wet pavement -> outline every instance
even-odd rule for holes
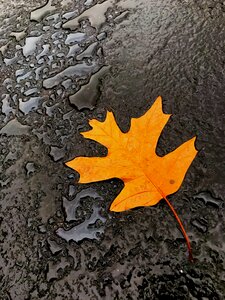
[[[9,2],[0,1],[0,61],[1,65],[0,144],[0,299],[193,299],[225,299],[225,209],[224,205],[225,151],[224,127],[225,115],[225,5],[223,1],[161,0],[51,1],[47,3],[34,0],[27,3],[21,0]],[[185,241],[164,200],[154,207],[139,208],[122,213],[109,213],[109,205],[124,186],[118,178],[94,184],[77,185],[79,175],[64,165],[66,161],[81,155],[97,156],[106,155],[106,149],[97,143],[83,138],[79,133],[89,129],[88,121],[93,118],[103,121],[107,110],[114,112],[118,124],[123,131],[128,131],[131,117],[140,117],[152,104],[158,95],[163,96],[163,112],[173,114],[162,133],[157,148],[157,155],[164,155],[197,134],[196,148],[200,151],[190,168],[180,190],[169,198],[181,217],[191,241],[195,263],[188,262]]]

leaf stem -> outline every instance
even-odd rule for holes
[[[187,234],[181,221],[177,213],[172,205],[166,196],[163,197],[166,202],[171,210],[179,225],[181,229],[181,230],[186,242],[189,254],[189,260],[192,262],[194,262],[194,259],[192,254],[192,250],[191,246],[190,241]]]

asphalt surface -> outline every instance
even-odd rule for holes
[[[0,125],[0,299],[57,299],[225,299],[225,209],[224,205],[225,153],[224,125],[225,117],[225,5],[223,1],[163,0],[78,1],[66,0],[49,3],[41,9],[35,10],[46,3],[34,0],[28,3],[23,1],[0,1],[0,62],[1,66]],[[77,183],[79,175],[64,165],[66,161],[81,155],[96,156],[106,155],[107,150],[99,144],[83,138],[80,133],[89,129],[88,121],[93,118],[103,121],[107,110],[112,111],[121,130],[125,132],[129,130],[131,118],[143,116],[159,94],[163,97],[163,112],[173,114],[158,140],[157,155],[165,155],[193,136],[197,136],[196,146],[199,152],[189,170],[179,191],[169,198],[182,220],[191,241],[195,263],[189,262],[185,241],[172,214],[164,201],[153,207],[138,208],[122,213],[109,213],[109,205],[123,187],[123,183],[117,179],[91,184],[81,185]]]

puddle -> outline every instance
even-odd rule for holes
[[[39,61],[42,57],[47,55],[49,52],[50,48],[50,44],[46,44],[42,46],[43,50],[41,53],[36,56],[37,61]]]
[[[109,66],[103,66],[98,72],[91,76],[90,82],[80,88],[82,89],[80,89],[76,94],[70,96],[69,99],[71,104],[74,105],[80,110],[85,108],[92,109],[96,106],[96,102],[98,98],[99,94],[99,81],[102,76],[109,70]]]
[[[31,55],[34,54],[35,51],[37,47],[37,45],[40,41],[42,37],[42,34],[41,36],[27,37],[25,41],[25,45],[21,48],[23,48],[23,54],[26,58],[27,57]]]
[[[0,152],[0,159],[4,162],[0,167],[3,177],[0,182],[4,195],[4,213],[0,218],[3,247],[3,269],[7,271],[0,296],[15,299],[67,298],[71,299],[92,297],[110,299],[121,293],[122,288],[125,292],[124,297],[139,299],[172,295],[175,299],[190,296],[196,298],[213,298],[218,286],[222,289],[224,245],[223,201],[206,192],[195,195],[191,217],[189,201],[184,201],[183,220],[190,220],[193,233],[191,237],[194,253],[198,253],[199,262],[193,267],[193,274],[187,280],[184,274],[190,271],[191,265],[186,260],[184,242],[176,238],[178,233],[168,221],[167,231],[154,231],[160,221],[166,216],[160,208],[139,209],[118,215],[105,227],[104,202],[94,189],[85,189],[78,193],[81,186],[71,183],[78,179],[78,174],[72,170],[66,171],[62,161],[74,153],[78,156],[87,147],[94,155],[98,150],[93,143],[84,144],[78,131],[89,129],[88,120],[95,117],[102,119],[106,108],[114,111],[121,126],[132,116],[140,116],[150,104],[147,100],[149,96],[162,90],[168,99],[165,103],[165,110],[180,112],[181,119],[174,117],[178,130],[183,129],[187,118],[197,112],[198,100],[203,102],[198,120],[202,127],[213,120],[212,135],[207,135],[207,131],[196,123],[187,130],[188,135],[197,129],[209,142],[203,150],[207,163],[204,173],[208,172],[201,186],[210,186],[217,172],[221,155],[220,149],[222,139],[218,139],[217,128],[222,128],[218,110],[212,110],[220,103],[216,91],[211,96],[201,72],[202,62],[197,62],[202,45],[213,39],[217,23],[206,31],[208,19],[202,21],[198,28],[193,28],[198,21],[198,13],[194,8],[189,15],[189,5],[178,5],[173,2],[162,5],[153,3],[149,10],[139,9],[137,15],[132,14],[143,1],[127,0],[114,1],[92,0],[74,1],[64,0],[58,2],[54,0],[31,12],[33,22],[25,21],[26,13],[19,15],[23,24],[17,18],[4,20],[10,27],[1,42],[3,84],[1,102],[1,133],[3,148]],[[194,80],[190,89],[182,70],[187,67],[193,80],[193,57],[196,63],[203,89],[197,90],[198,98],[193,97]],[[108,201],[113,198],[118,186],[110,182],[95,185],[101,189]],[[196,38],[191,29],[198,33],[200,28],[203,33],[195,52],[192,47],[179,47]],[[104,93],[107,101],[98,104],[100,93],[107,82],[107,87]],[[112,76],[101,85],[101,78],[106,78],[109,67],[103,65],[112,65]],[[103,284],[96,285],[96,274],[102,274]],[[215,195],[222,195],[219,184],[215,182]],[[65,241],[81,242],[85,239],[92,239],[78,246]],[[174,147],[162,137],[162,147]],[[178,86],[172,84],[175,73],[179,77]],[[99,243],[95,241],[104,231],[104,239]],[[185,193],[190,196],[192,191],[188,183]],[[72,252],[76,253],[73,266],[70,262]],[[218,52],[223,42],[222,38],[215,48]],[[69,31],[62,27],[62,21],[70,29],[77,31]],[[171,40],[167,40],[168,32],[174,33]],[[193,18],[189,24],[179,20]],[[217,86],[212,76],[210,78],[213,88]],[[190,99],[184,95],[191,89]],[[62,6],[62,2],[68,6],[66,12]],[[210,253],[212,249],[217,249],[213,257]],[[86,108],[91,109],[95,111],[78,111]],[[208,50],[205,46],[204,61]],[[124,20],[122,27],[116,24]],[[207,94],[201,99],[201,91]],[[179,251],[175,249],[178,242],[180,246]],[[80,265],[75,267],[76,261],[80,260]],[[223,37],[223,28],[218,34]],[[212,97],[215,101],[205,102]],[[197,178],[196,185],[203,179]],[[117,275],[110,279],[110,273]],[[151,1],[144,0],[148,6]],[[210,114],[206,113],[207,104]],[[210,17],[210,26],[214,23]],[[175,53],[174,60],[170,53]],[[171,289],[170,282],[175,282]],[[202,206],[206,209],[203,215]],[[9,172],[4,174],[6,167]],[[192,104],[192,109],[186,113]],[[210,262],[215,258],[215,264]],[[93,270],[88,269],[92,264]],[[7,39],[10,34],[9,44]]]
[[[124,19],[128,17],[129,13],[129,11],[125,11],[123,12],[118,16],[114,19],[115,23],[121,23]]]
[[[4,134],[8,136],[16,136],[27,135],[29,131],[30,126],[23,125],[16,119],[14,119],[10,121],[0,130],[0,134]]]
[[[67,20],[72,18],[76,16],[77,12],[76,11],[73,11],[63,14],[62,18],[63,18]]]
[[[68,230],[66,230],[63,228],[59,228],[56,232],[57,235],[68,242],[72,240],[76,242],[79,242],[85,239],[89,239],[93,240],[94,239],[98,239],[100,234],[104,232],[104,228],[95,228],[91,227],[94,226],[97,221],[100,220],[105,221],[105,218],[101,217],[100,214],[100,210],[98,207],[94,207],[93,210],[91,217],[82,223],[76,226],[75,226]]]
[[[67,45],[70,45],[74,43],[77,43],[82,41],[86,38],[86,34],[85,34],[81,32],[75,32],[77,33],[72,33],[68,35],[65,41],[66,46]]]
[[[16,77],[24,75],[26,71],[24,70],[26,69],[19,69],[18,71],[17,69],[15,73]]]
[[[84,4],[85,6],[89,6],[93,4],[93,0],[86,0]]]
[[[101,41],[107,38],[107,33],[105,32],[103,32],[99,34],[98,33],[97,38],[100,42]]]
[[[24,92],[25,97],[26,96],[30,96],[34,94],[38,94],[39,92],[37,88],[32,88]]]
[[[54,11],[55,11],[56,7],[53,5],[52,4],[52,0],[49,0],[45,5],[36,9],[31,12],[30,16],[30,20],[36,21],[39,22],[45,17]]]
[[[194,200],[199,200],[203,201],[205,205],[209,205],[213,206],[217,208],[222,208],[222,207],[224,204],[224,202],[220,199],[213,197],[210,192],[200,192],[200,193],[194,196],[193,197]]]
[[[64,196],[63,201],[63,207],[65,211],[66,217],[66,221],[69,222],[75,220],[76,220],[75,213],[76,213],[76,209],[81,205],[80,201],[84,198],[86,197],[90,197],[96,200],[96,199],[103,200],[95,190],[91,188],[88,188],[90,189],[83,190],[77,194],[73,200],[67,200]],[[73,187],[74,186],[70,187],[69,195],[72,196],[73,196],[73,194],[71,190]]]
[[[25,101],[24,101],[21,99],[19,99],[19,107],[20,111],[24,113],[25,115],[32,111],[37,110],[39,106],[40,102],[43,99],[40,97],[33,97],[29,98],[29,100]]]
[[[208,229],[207,224],[205,220],[201,220],[195,219],[191,221],[191,224],[196,228],[202,233],[206,233]]]
[[[73,30],[77,29],[79,26],[79,22],[84,19],[89,19],[92,26],[99,30],[102,25],[106,22],[106,19],[105,14],[108,9],[108,8],[112,6],[114,2],[114,0],[108,0],[102,3],[98,4],[97,4],[90,8],[85,11],[77,17],[71,20],[70,20],[63,24],[63,28]]]
[[[14,110],[11,105],[11,98],[9,94],[3,94],[2,97],[2,107],[1,109],[2,113],[6,115],[7,117],[10,113],[14,113]]]
[[[62,82],[62,86],[66,89],[70,88],[72,84],[72,80],[70,79],[68,79]]]
[[[8,48],[11,43],[9,41],[8,43],[0,47],[0,51],[3,56],[4,56]]]
[[[47,89],[50,89],[56,86],[61,83],[61,82],[67,78],[74,77],[78,78],[76,77],[86,76],[90,73],[96,72],[96,69],[100,68],[94,63],[91,65],[86,64],[88,63],[83,62],[76,65],[72,66],[69,67],[64,70],[56,75],[43,81],[43,87]]]
[[[25,166],[26,174],[27,176],[32,175],[35,171],[36,170],[35,165],[33,162],[28,162],[28,164],[27,162]]]
[[[53,146],[51,146],[51,149],[49,154],[54,161],[56,162],[63,158],[65,155],[65,149]]]
[[[22,30],[24,31],[16,32],[12,32],[11,31],[10,36],[15,37],[16,41],[20,41],[20,40],[24,39],[24,38],[26,35],[26,30]]]
[[[46,241],[48,242],[49,249],[53,255],[55,255],[62,251],[63,247],[62,249],[62,245],[61,247],[56,241],[52,240],[50,238]]]
[[[78,60],[81,60],[85,58],[89,58],[93,56],[95,54],[98,43],[99,42],[94,42],[94,43],[88,46],[83,52],[76,56],[77,61]]]
[[[75,57],[75,56],[81,49],[79,45],[74,45],[72,46],[71,46],[67,55],[67,58],[71,57]]]
[[[24,80],[30,78],[32,74],[32,71],[30,71],[28,72],[23,75],[17,76],[17,83],[19,83]],[[22,71],[21,69],[20,71]]]
[[[53,116],[55,111],[59,105],[57,102],[55,105],[49,106],[45,103],[47,102],[43,103],[42,107],[45,108],[46,114],[51,117]]]
[[[48,269],[47,273],[46,278],[48,282],[51,281],[55,280],[59,278],[60,278],[60,273],[64,272],[70,265],[70,264],[67,259],[68,258],[62,257],[61,257],[59,262],[50,261],[48,264]]]
[[[11,65],[16,63],[18,59],[18,56],[16,52],[15,55],[15,56],[11,58],[4,58],[4,62],[6,65],[7,66]]]
[[[3,163],[5,163],[9,161],[13,161],[18,159],[18,154],[15,150],[15,152],[9,152],[6,156],[3,161]]]
[[[56,234],[67,241],[74,240],[72,241],[79,242],[85,239],[97,239],[99,234],[103,232],[103,228],[95,224],[100,221],[104,223],[107,220],[101,216],[101,208],[97,206],[97,201],[103,201],[102,197],[92,188],[87,189],[83,190],[76,195],[72,200],[67,200],[64,196],[63,201],[63,206],[65,213],[66,217],[66,221],[69,222],[79,220],[76,215],[80,209],[85,209],[82,206],[82,201],[86,202],[85,198],[90,198],[95,201],[92,210],[91,208],[91,213],[88,218],[86,215],[85,221],[75,226],[68,230],[66,230],[63,228],[59,228],[56,232]],[[75,191],[72,192],[70,188],[70,195],[73,195]]]

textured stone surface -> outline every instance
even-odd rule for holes
[[[149,0],[131,1],[117,1],[106,11],[106,22],[96,29],[90,26],[90,19],[81,21],[79,31],[85,33],[85,39],[68,46],[65,42],[71,31],[62,28],[63,23],[83,13],[85,1],[64,1],[52,1],[57,9],[39,23],[29,21],[29,12],[45,3],[31,0],[28,5],[22,1],[0,1],[1,12],[0,53],[1,72],[0,115],[0,220],[0,299],[57,299],[225,299],[225,210],[224,205],[225,151],[224,128],[225,95],[224,52],[225,30],[225,6],[222,1],[204,0],[198,2],[193,0]],[[163,111],[174,114],[163,131],[156,150],[159,155],[164,155],[196,134],[199,153],[191,167],[180,190],[169,198],[180,216],[189,235],[196,260],[194,264],[188,262],[185,242],[169,209],[163,201],[154,207],[141,208],[118,214],[109,212],[108,207],[123,185],[116,179],[84,186],[77,184],[78,174],[65,167],[64,162],[80,155],[104,155],[107,151],[96,143],[83,139],[79,132],[89,129],[88,120],[94,118],[103,119],[107,109],[113,111],[122,130],[128,131],[131,117],[139,117],[148,109],[158,95],[163,95]],[[70,105],[69,97],[90,81],[91,72],[79,78],[71,74],[55,87],[48,89],[43,88],[43,81],[62,73],[66,69],[77,64],[76,55],[80,55],[90,45],[97,42],[97,48],[91,57],[83,58],[84,64],[93,64],[100,68],[103,64],[110,66],[110,70],[99,83],[99,97],[93,110],[84,109],[80,111]],[[38,106],[24,113],[19,109],[19,103],[27,101],[31,97],[25,92],[37,88],[33,97],[41,97]],[[33,54],[24,58],[22,49],[28,36],[42,36]],[[10,121],[30,129],[21,135],[7,134],[7,125]],[[56,233],[76,232],[76,228],[82,238],[68,242]],[[18,42],[9,34],[26,29],[26,36]],[[75,44],[76,50],[72,56],[67,57],[69,52]],[[32,161],[34,171],[29,172],[28,167]],[[83,239],[85,233],[94,239]],[[103,1],[92,1],[89,5],[94,5]],[[75,216],[67,218],[68,210]],[[103,32],[102,39],[96,39]]]

